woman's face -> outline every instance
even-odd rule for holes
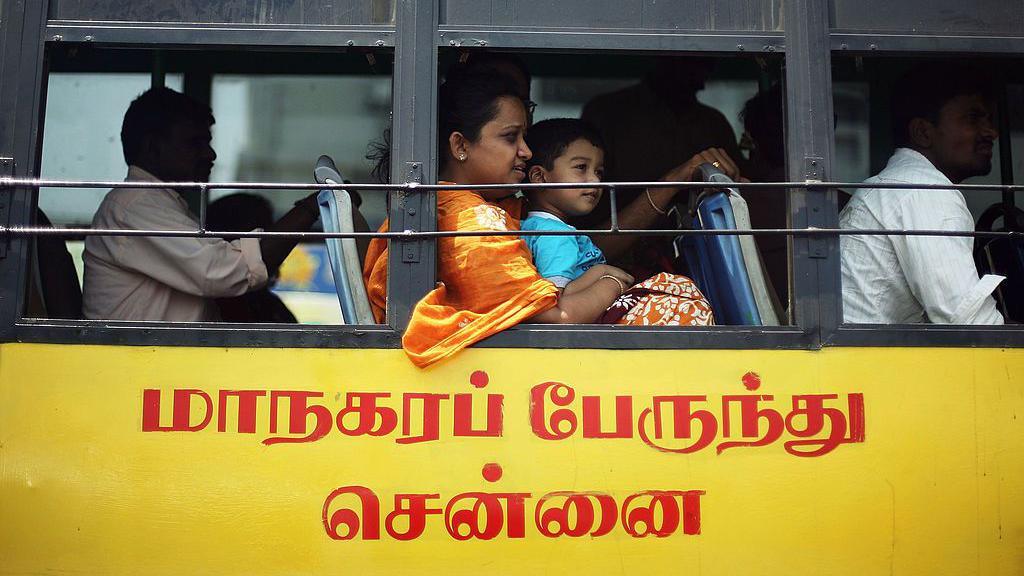
[[[502,97],[498,100],[497,115],[483,126],[476,141],[463,141],[454,151],[453,167],[452,174],[458,184],[518,184],[524,180],[526,173],[526,161],[531,158],[532,153],[524,141],[527,125],[527,117],[525,109],[521,101],[511,97]],[[497,191],[501,197],[508,194]]]

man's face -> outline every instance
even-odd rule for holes
[[[998,135],[989,112],[989,108],[981,94],[958,96],[947,102],[940,110],[937,124],[932,124],[929,131],[930,146],[926,146],[929,158],[935,166],[956,184],[967,178],[988,174],[991,170],[993,143]]]
[[[216,154],[211,145],[212,137],[210,127],[203,123],[192,120],[186,120],[173,124],[168,132],[154,144],[156,155],[155,159],[159,172],[153,174],[164,181],[192,181],[205,182],[209,180]]]

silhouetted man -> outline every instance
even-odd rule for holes
[[[219,319],[213,298],[240,295],[266,284],[269,268],[276,269],[298,241],[284,238],[246,238],[230,241],[209,237],[89,236],[85,242],[84,263],[83,311],[86,318],[126,320],[206,321]],[[124,157],[129,167],[126,182],[208,182],[216,155],[211,146],[211,127],[214,121],[210,108],[168,88],[152,88],[133,101],[125,115],[121,135]],[[196,230],[199,224],[178,189],[169,188],[119,188],[109,191],[93,219],[93,228],[112,229]],[[315,222],[319,214],[314,194],[301,201],[273,226],[273,230],[306,230]]]

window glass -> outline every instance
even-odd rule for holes
[[[124,114],[132,100],[151,87],[151,75],[136,73],[62,73],[50,73],[47,79],[47,96],[40,172],[44,179],[117,181],[124,180],[126,169],[120,138],[120,132]],[[40,191],[39,206],[54,224],[70,226],[88,226],[107,189],[70,189],[44,188]],[[180,91],[184,82],[180,73],[166,76],[166,87]]]
[[[368,142],[380,139],[390,112],[390,76],[320,76],[214,75],[209,83],[211,108],[216,119],[212,132],[217,158],[209,181],[276,182],[312,182],[313,165],[322,153],[333,157],[343,177],[354,182],[370,182],[370,162],[365,158]],[[49,75],[41,171],[42,178],[69,180],[124,180],[126,172],[120,137],[122,120],[130,102],[151,86],[150,74],[59,73]],[[270,281],[275,298],[289,311],[260,317],[266,321],[289,321],[289,314],[302,324],[341,324],[342,316],[328,252],[323,241],[299,243],[280,267],[280,275]],[[88,227],[108,189],[41,189],[38,207],[57,226]],[[240,209],[229,196],[241,192],[255,196],[256,204],[266,203],[266,210],[247,201],[244,205],[268,216],[270,223],[291,210],[295,202],[311,194],[309,190],[212,190],[209,198],[208,229],[232,229],[217,222],[218,215],[238,215]],[[385,192],[364,193],[357,213],[365,215],[366,225],[356,230],[377,229],[385,217]],[[63,241],[76,270],[78,285],[82,286],[84,240],[73,238]],[[199,195],[192,190],[183,194],[193,215],[199,212]],[[182,92],[184,77],[175,73],[166,77],[167,87]],[[29,306],[30,315],[43,315],[38,306]],[[221,318],[235,317],[221,306]]]
[[[626,0],[618,2],[593,2],[586,0],[570,0],[554,3],[537,0],[445,0],[442,4],[441,23],[452,25],[509,25],[531,27],[572,27],[636,29],[781,31],[783,27],[783,0],[743,0],[732,2],[718,2],[711,0],[699,0],[690,3],[683,9],[676,3],[653,0]]]
[[[975,33],[990,34],[1010,34],[1019,35],[1024,33],[1024,5],[1018,2],[1007,2],[1000,0],[978,0],[970,2],[963,2],[956,0],[935,0],[924,5],[912,2],[893,2],[885,0],[832,0],[833,28],[844,30],[868,30],[904,32],[910,34],[932,33],[941,34]]]
[[[1004,182],[1003,162],[1011,160],[1015,174],[1021,162],[1022,128],[1020,108],[1024,105],[1020,85],[1003,86],[993,82],[994,96],[1006,89],[1008,110],[999,110],[997,96],[982,104],[990,116],[991,133],[970,132],[942,116],[935,128],[933,149],[922,154],[905,148],[897,149],[892,118],[900,107],[902,82],[907,74],[925,75],[919,84],[941,76],[927,73],[947,65],[944,59],[876,59],[836,58],[833,99],[836,118],[836,141],[835,180],[858,182],[880,173],[899,180],[937,183],[957,172],[962,149],[976,156],[991,146],[990,167],[973,169],[962,184],[1000,184]],[[984,263],[987,240],[928,237],[857,236],[840,238],[845,316],[847,322],[890,324],[941,323],[1000,323],[1007,312],[999,293],[1013,281],[1015,260],[1008,252],[997,257],[995,272],[1011,277],[994,291],[982,277],[994,270]],[[840,227],[854,228],[975,230],[987,210],[1004,202],[1000,190],[964,190],[956,196],[942,191],[916,192],[891,190],[863,191],[847,190],[840,193]],[[990,141],[999,131],[1001,114],[1008,114],[1010,131],[997,134],[1010,142],[1010,156],[1001,154],[1000,140]],[[960,306],[974,292],[980,292],[979,301],[990,302],[971,312],[968,305]],[[971,64],[978,70],[989,70],[991,62],[981,61]],[[1019,192],[1014,200],[1018,206],[1024,198]],[[1004,225],[1000,217],[995,227]]]
[[[207,23],[339,25],[354,24],[386,24],[394,22],[395,0],[304,0],[300,2],[270,2],[251,0],[222,0],[215,2],[183,2],[176,0],[134,0],[130,2],[87,2],[50,0],[50,18],[56,20]]]
[[[537,104],[526,140],[535,157],[527,163],[530,170],[545,162],[546,182],[570,180],[574,175],[558,180],[554,157],[544,156],[544,150],[567,149],[568,142],[544,140],[563,138],[550,119],[583,119],[603,138],[603,180],[608,181],[654,181],[664,178],[703,150],[718,148],[739,167],[739,174],[760,181],[784,180],[783,103],[777,79],[781,70],[777,58],[761,69],[753,59],[719,59],[682,56],[655,58],[618,55],[534,55],[521,59],[531,74],[530,99]],[[788,251],[785,237],[728,238],[729,247],[706,248],[692,235],[608,236],[595,234],[592,240],[611,266],[624,269],[638,285],[664,272],[689,277],[708,300],[717,325],[787,323]],[[689,211],[691,192],[655,189],[653,195],[635,187],[616,190],[616,204],[623,227],[645,229],[730,228],[738,225],[711,219],[736,217],[740,227],[783,228],[788,223],[784,190],[767,190],[737,194],[714,193],[701,197],[702,218],[694,218]],[[544,192],[527,192],[526,210],[561,215],[562,222],[583,230],[609,227],[611,196],[605,192],[586,210],[545,205]],[[766,95],[774,90],[776,98],[748,118],[773,127],[756,133],[762,137],[760,157],[741,150],[739,143],[746,127],[740,113],[759,92],[759,85]],[[576,280],[578,271],[589,269],[589,261],[576,270],[546,269],[554,259],[540,254],[548,240],[527,240],[540,275],[565,283]],[[509,70],[508,62],[471,55],[463,59],[468,66],[491,66],[497,70]],[[545,230],[554,225],[529,221],[537,217],[529,214],[523,229]],[[725,262],[734,256],[743,273],[725,274]],[[585,244],[580,254],[597,253]],[[548,197],[562,197],[562,191],[548,193]],[[744,288],[732,292],[733,281]],[[704,325],[695,320],[683,325]],[[769,151],[774,164],[764,158]]]
[[[313,166],[322,153],[331,156],[343,177],[353,182],[371,182],[371,162],[366,159],[368,142],[379,140],[386,126],[391,104],[391,78],[378,76],[263,76],[219,75],[213,79],[212,106],[217,120],[212,141],[218,157],[212,176],[212,181],[269,182],[312,182]],[[275,291],[303,323],[329,324],[341,322],[341,314],[325,242],[302,242],[283,264]],[[211,191],[211,202],[241,191],[263,197],[270,201],[276,219],[290,210],[295,202],[309,194],[306,190]],[[366,191],[358,195],[361,200],[359,210],[371,230],[377,230],[386,218],[386,191]]]

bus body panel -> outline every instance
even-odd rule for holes
[[[1018,574],[1024,559],[1024,351],[997,349],[834,348],[817,351],[645,351],[472,349],[430,370],[416,370],[399,350],[338,350],[2,344],[0,353],[0,573],[72,572],[114,574],[292,574],[328,571],[347,574],[611,573],[678,574]]]

